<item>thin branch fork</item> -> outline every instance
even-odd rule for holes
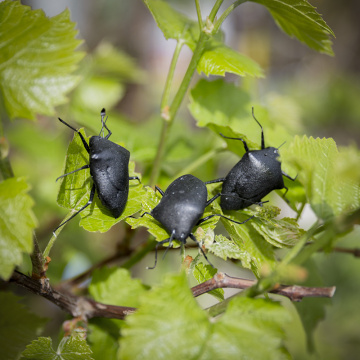
[[[222,288],[230,288],[245,289],[254,285],[257,281],[231,277],[223,273],[217,273],[213,278],[192,288],[193,295],[196,297],[215,289]],[[279,294],[288,297],[292,301],[301,301],[305,297],[325,297],[332,298],[337,287],[308,287],[293,285],[294,286],[279,285],[269,292]]]
[[[32,278],[17,271],[15,271],[9,281],[17,284],[25,288],[34,294],[42,296],[62,309],[74,317],[86,320],[96,317],[112,318],[117,319],[125,319],[126,316],[135,312],[136,308],[112,305],[104,304],[82,296],[76,296],[68,292],[55,290],[50,284],[48,278],[38,279]],[[230,288],[245,289],[254,285],[257,281],[231,277],[223,273],[217,273],[213,278],[192,288],[192,294],[196,297],[209,291],[219,288]],[[333,297],[336,287],[316,287],[290,286],[280,285],[270,292],[285,296],[294,301],[300,301],[305,297]]]
[[[25,288],[34,294],[42,296],[62,309],[74,317],[78,317],[87,320],[96,317],[101,317],[119,319],[124,319],[128,315],[135,312],[136,308],[111,305],[100,303],[88,298],[80,296],[76,296],[70,293],[57,291],[58,290],[53,289],[49,283],[49,279],[35,279],[27,276],[17,271],[15,271],[9,281],[13,282]]]

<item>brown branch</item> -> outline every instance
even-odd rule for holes
[[[50,284],[48,278],[37,279],[27,276],[17,271],[15,271],[9,281],[17,284],[25,288],[36,295],[42,296],[62,309],[74,317],[86,320],[96,317],[112,318],[117,319],[125,319],[126,316],[135,312],[136,308],[104,304],[82,296],[76,296],[68,292],[55,290]],[[232,288],[245,289],[250,287],[256,283],[256,281],[231,277],[223,273],[218,273],[211,279],[192,288],[193,295],[196,297],[209,291],[219,288]],[[304,297],[332,297],[335,291],[335,287],[314,287],[290,286],[280,285],[270,292],[285,296],[294,301],[300,301]]]
[[[213,278],[201,284],[195,286],[191,289],[195,298],[209,291],[214,290],[218,288],[230,288],[245,289],[250,287],[254,285],[257,281],[251,280],[231,277],[223,273],[217,273]],[[305,297],[333,297],[336,289],[335,287],[308,287],[300,286],[292,285],[294,286],[279,285],[270,292],[288,297],[291,301],[301,301]]]
[[[100,303],[88,298],[74,295],[70,293],[62,292],[56,290],[52,288],[49,282],[49,279],[35,279],[27,276],[19,272],[15,271],[9,281],[17,284],[25,288],[34,294],[42,296],[59,307],[66,312],[70,314],[74,317],[79,317],[86,320],[96,317],[102,317],[120,319],[124,319],[127,315],[136,311],[135,308],[111,305]]]
[[[335,247],[334,246],[333,251],[342,253],[351,254],[355,257],[360,257],[360,249],[358,248],[351,249],[347,248],[339,247]]]

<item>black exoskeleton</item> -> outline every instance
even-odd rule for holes
[[[253,204],[262,204],[261,199],[275,189],[286,189],[285,195],[288,190],[284,184],[283,175],[293,181],[297,178],[292,178],[281,170],[281,164],[278,159],[278,148],[272,147],[265,148],[264,133],[261,125],[254,115],[254,109],[252,109],[252,113],[254,120],[258,123],[261,128],[261,150],[249,150],[246,142],[241,138],[232,138],[219,134],[225,138],[242,141],[246,152],[241,159],[230,171],[226,177],[206,182],[208,184],[218,182],[223,182],[222,188],[220,205],[223,210],[239,210],[247,207]]]
[[[215,216],[223,217],[238,224],[243,224],[252,218],[252,217],[242,222],[238,222],[228,218],[220,214],[215,214],[202,218],[205,208],[217,198],[221,195],[219,193],[209,200],[207,200],[207,189],[204,182],[192,175],[188,174],[180,177],[171,183],[164,193],[160,188],[156,188],[162,196],[159,204],[149,213],[145,212],[142,216],[146,214],[150,215],[164,226],[170,234],[170,237],[157,243],[155,257],[155,263],[153,267],[148,267],[148,269],[155,269],[157,262],[157,250],[160,245],[169,242],[168,250],[172,245],[172,241],[175,239],[185,244],[188,237],[195,241],[204,256],[209,263],[211,265],[198,241],[191,230],[196,226]]]
[[[129,180],[141,180],[137,177],[129,177],[128,164],[129,166],[130,153],[127,149],[109,140],[108,140],[112,133],[108,128],[104,119],[106,115],[105,109],[102,109],[101,116],[102,127],[99,136],[91,136],[88,144],[80,132],[59,118],[61,122],[73,130],[78,133],[86,150],[89,154],[89,164],[61,176],[56,180],[83,169],[90,168],[90,173],[93,180],[93,184],[88,202],[79,210],[68,219],[59,225],[54,232],[82,211],[92,203],[96,191],[101,202],[111,213],[114,218],[118,218],[124,210],[127,202],[129,190]],[[109,133],[105,136],[100,136],[104,132],[104,127]]]

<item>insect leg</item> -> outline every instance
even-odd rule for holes
[[[213,214],[199,220],[196,225],[199,225],[204,222],[208,220],[213,217],[217,216],[221,217],[238,224],[243,224],[250,220],[251,219],[255,217],[255,215],[252,216],[245,220],[246,221],[240,222],[236,221],[225,216],[221,214]]]
[[[220,196],[223,194],[219,193],[217,194],[206,202],[206,206],[204,207],[206,207],[214,201]]]
[[[74,128],[70,125],[64,121],[60,118],[58,118],[58,120],[70,128],[74,131],[77,132],[80,137],[82,141],[84,146],[88,153],[90,153],[90,149],[89,146],[86,141],[82,134],[76,129]]]
[[[295,181],[298,175],[295,176],[295,178],[290,177],[288,174],[283,171],[282,170],[282,175],[293,181]]]
[[[228,137],[224,135],[221,132],[220,134],[221,136],[227,139],[239,140],[243,142],[244,146],[246,152],[250,151],[249,150],[247,143],[241,138],[236,138]]]
[[[252,107],[252,115],[254,119],[258,124],[261,128],[261,149],[264,149],[265,147],[264,135],[263,128],[259,121],[256,118],[254,114],[254,107]]]
[[[195,236],[191,233],[190,232],[189,236],[198,246],[202,253],[205,258],[210,265],[214,268],[215,268],[211,262],[210,262],[205,253],[200,244],[197,240]]]
[[[172,241],[174,233],[174,230],[171,234],[170,238],[168,238],[164,240],[157,243],[155,249],[155,262],[153,267],[146,267],[146,269],[155,269],[155,268],[157,264],[157,255],[158,247],[163,244],[167,242],[169,242],[169,246],[168,246],[164,255],[165,258],[166,253],[171,246],[172,245]]]
[[[80,168],[70,172],[62,175],[57,178],[56,181],[60,180],[59,179],[64,177],[68,175],[84,169],[86,169],[90,167],[90,165],[84,165],[84,166]]]
[[[212,183],[216,183],[225,181],[225,178],[220,178],[218,179],[217,179],[205,182],[205,185],[212,184]]]
[[[71,220],[72,219],[78,214],[91,204],[93,201],[95,193],[95,183],[92,187],[89,199],[87,203],[79,210],[68,219],[62,223],[55,229],[54,229],[53,233],[56,237],[56,231],[61,227]]]
[[[129,180],[138,180],[139,184],[141,183],[140,178],[137,176],[136,176],[129,177]]]
[[[163,197],[164,195],[164,191],[162,191],[159,187],[155,185],[155,191],[156,193],[156,189]]]
[[[102,133],[104,126],[108,132],[107,136],[104,138],[107,139],[112,135],[112,133],[109,129],[106,124],[106,122],[108,118],[107,116],[104,122],[104,117],[106,116],[106,112],[104,107],[101,111],[101,116],[102,128],[100,133],[101,135],[101,131]]]

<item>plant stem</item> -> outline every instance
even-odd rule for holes
[[[176,46],[172,59],[167,77],[163,94],[161,102],[161,112],[163,112],[165,107],[169,105],[169,100],[171,87],[177,62],[178,61],[181,50],[184,44],[184,40],[178,40]]]
[[[199,25],[199,30],[202,31],[203,25],[202,19],[200,6],[199,1],[200,0],[195,0],[195,2],[197,14]]]
[[[63,227],[59,227],[57,235],[56,235],[53,233],[51,238],[48,243],[43,253],[43,257],[45,258],[50,255],[49,254],[53,245],[56,240],[57,237],[61,231],[62,231]],[[64,222],[72,216],[74,212],[74,210],[71,210],[66,216],[63,220],[62,222]]]
[[[209,16],[209,20],[212,22],[214,22],[214,20],[218,12],[220,7],[222,4],[224,0],[217,0]]]
[[[215,34],[219,29],[224,21],[231,12],[238,6],[247,1],[248,0],[239,0],[235,2],[225,10],[218,20],[215,22],[214,27],[213,33]]]
[[[174,180],[183,174],[187,174],[192,173],[192,171],[198,168],[203,164],[220,152],[224,151],[226,149],[222,147],[220,149],[220,147],[211,150],[201,156],[182,170],[182,171],[174,176],[173,180]]]
[[[176,94],[170,107],[168,115],[168,119],[164,121],[161,133],[159,144],[153,166],[152,173],[150,179],[150,186],[154,186],[156,183],[159,175],[160,169],[160,165],[163,159],[164,151],[169,132],[170,129],[178,110],[183,100],[199,61],[204,50],[206,41],[208,37],[205,33],[201,32],[197,45],[195,49],[187,70]]]

